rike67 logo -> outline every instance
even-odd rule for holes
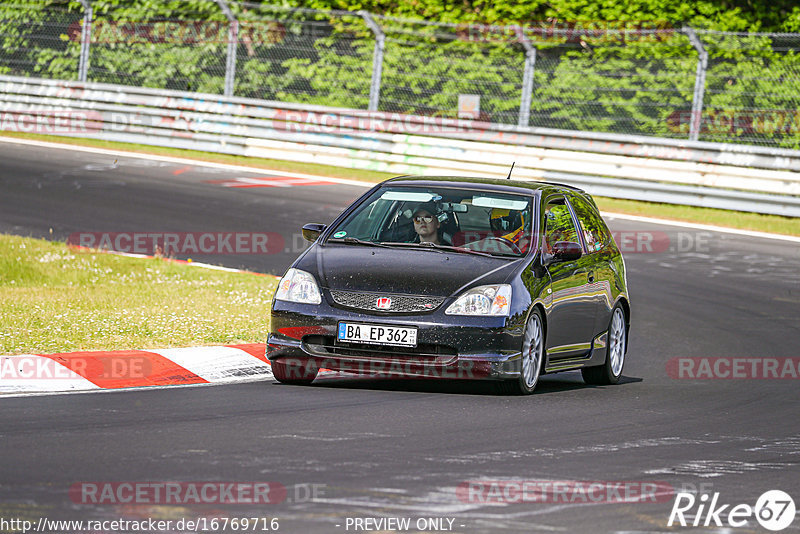
[[[720,503],[720,493],[716,492],[710,498],[708,494],[701,494],[698,498],[694,493],[681,492],[677,493],[667,525],[672,526],[676,524],[684,527],[691,526],[743,527],[748,525],[750,519],[754,518],[763,528],[775,532],[783,530],[793,523],[796,511],[795,504],[791,496],[780,490],[768,490],[757,499],[755,506],[743,503],[734,505]]]

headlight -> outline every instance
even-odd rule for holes
[[[298,269],[290,268],[286,273],[279,283],[277,291],[275,295],[275,300],[280,300],[299,303],[321,304],[321,294],[318,286],[314,278],[310,273]]]
[[[460,295],[453,304],[446,309],[445,313],[449,315],[492,316],[508,316],[509,314],[512,290],[510,285],[506,284],[490,285],[476,287],[469,290]]]

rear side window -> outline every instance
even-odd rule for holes
[[[610,243],[611,235],[605,223],[597,210],[587,201],[580,197],[576,196],[569,199],[577,215],[588,253],[599,251],[605,248]]]

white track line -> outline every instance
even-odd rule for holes
[[[371,187],[377,184],[354,180],[352,180],[315,175],[273,170],[262,168],[202,161],[192,159],[116,150],[112,150],[66,144],[4,137],[0,134],[0,142],[14,143],[45,148],[50,148],[70,150],[118,157],[119,156],[159,161],[195,166],[247,172],[252,173],[273,174],[284,177],[291,177],[330,181],[331,182],[362,187]]]
[[[210,383],[178,384],[124,388],[106,389],[101,388],[80,390],[48,391],[23,391],[6,393],[0,391],[0,401],[9,398],[35,396],[60,395],[65,395],[95,393],[107,394],[137,392],[167,389],[185,388],[208,387],[220,385],[229,385],[235,382],[214,382]],[[236,381],[235,384],[240,384],[258,382],[264,382],[264,377],[257,377],[253,378],[242,378]]]
[[[601,212],[604,217],[656,224],[661,225],[666,225],[683,227],[744,236],[788,241],[791,242],[800,243],[800,237],[739,229],[695,223],[654,218],[632,215],[607,212]]]
[[[189,165],[257,173],[268,173],[282,176],[314,179],[318,180],[323,179],[331,182],[367,188],[376,185],[373,183],[314,175],[286,172],[253,167],[215,163],[183,158],[145,154],[134,152],[110,150],[57,143],[3,137],[0,134],[0,142],[14,143],[40,147],[70,150],[114,156],[121,156]],[[786,241],[791,242],[800,242],[800,237],[731,228],[687,222],[622,214],[610,212],[603,212],[603,216],[648,223],[705,230],[743,236]]]
[[[261,276],[272,277],[279,280],[280,276],[261,273],[245,270],[232,268],[199,262],[184,260],[177,260],[169,258],[165,258],[161,257],[160,259],[190,266],[226,272],[241,273]],[[94,253],[110,254],[140,259],[155,259],[157,256],[103,249],[98,249],[80,246],[74,246],[74,248]]]

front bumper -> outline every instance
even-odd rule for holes
[[[324,298],[321,305],[299,304],[274,300],[271,316],[271,325],[266,354],[269,360],[284,359],[312,360],[317,367],[361,374],[452,379],[511,379],[519,376],[522,329],[512,318],[452,316],[444,314],[447,302],[434,312],[412,315],[367,313],[330,306]],[[336,337],[339,321],[346,321],[418,328],[417,347],[413,349],[376,345],[338,343]]]

